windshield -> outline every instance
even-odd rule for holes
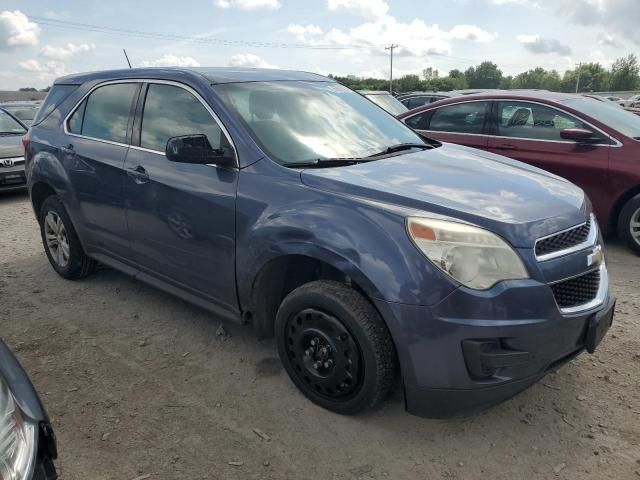
[[[591,117],[628,137],[635,139],[640,139],[640,117],[606,102],[603,102],[588,98],[573,98],[562,101],[564,104]]]
[[[25,129],[19,122],[6,112],[4,110],[0,110],[0,134],[22,134],[27,133]]]
[[[36,105],[32,106],[24,105],[22,106],[4,106],[3,108],[23,122],[32,122],[37,112],[38,108]]]
[[[397,99],[390,94],[366,94],[365,96],[369,99],[388,112],[395,116],[408,111],[408,108]]]
[[[332,82],[279,81],[275,82],[253,82],[220,84],[213,87],[228,108],[238,115],[256,141],[272,159],[284,165],[293,166],[297,163],[307,163],[319,159],[362,158],[377,154],[388,147],[404,143],[425,143],[413,131],[357,93],[339,84]]]

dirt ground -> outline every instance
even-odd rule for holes
[[[47,262],[27,196],[23,194],[0,195],[0,335],[14,350],[35,383],[51,417],[60,444],[59,472],[64,480],[137,479],[291,479],[328,478],[457,479],[640,479],[640,259],[613,241],[608,246],[613,289],[619,300],[615,325],[595,355],[583,355],[512,400],[477,416],[452,420],[429,420],[407,415],[399,392],[378,410],[356,417],[340,417],[313,405],[298,393],[280,366],[273,341],[258,342],[249,328],[226,326],[227,335],[219,335],[220,322],[207,313],[107,268],[84,280],[70,283],[57,276]]]

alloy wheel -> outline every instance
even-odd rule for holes
[[[632,237],[636,243],[640,244],[640,207],[632,215],[629,227],[630,231]]]
[[[53,211],[49,211],[45,219],[44,229],[46,242],[52,259],[59,267],[64,268],[69,264],[70,252],[69,242],[66,230],[63,222],[59,215]]]

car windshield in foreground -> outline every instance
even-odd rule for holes
[[[13,135],[22,134],[26,133],[26,130],[22,124],[21,124],[14,118],[6,112],[0,109],[0,135]]]
[[[397,99],[390,94],[365,94],[365,96],[382,108],[393,115],[399,115],[409,110],[408,108]]]
[[[573,98],[561,101],[566,105],[593,118],[628,137],[635,139],[640,139],[640,117],[632,113],[619,108],[606,102],[602,102],[591,98]]]
[[[254,82],[219,84],[213,87],[228,108],[236,112],[254,139],[272,159],[286,166],[300,166],[312,164],[319,166],[335,166],[352,164],[399,144],[424,144],[420,137],[403,124],[359,94],[339,84],[331,82],[278,81],[274,82]]]

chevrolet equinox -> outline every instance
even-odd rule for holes
[[[593,352],[611,325],[615,300],[611,297],[601,235],[589,201],[581,189],[554,175],[501,156],[423,138],[366,98],[330,79],[315,74],[276,70],[214,68],[210,69],[139,69],[80,74],[57,79],[24,140],[27,181],[46,254],[54,270],[65,279],[78,279],[92,273],[98,261],[213,312],[219,318],[251,325],[261,338],[275,337],[280,357],[293,383],[313,402],[341,414],[356,413],[382,402],[399,375],[409,412],[438,418],[480,410],[513,396],[582,351]]]

